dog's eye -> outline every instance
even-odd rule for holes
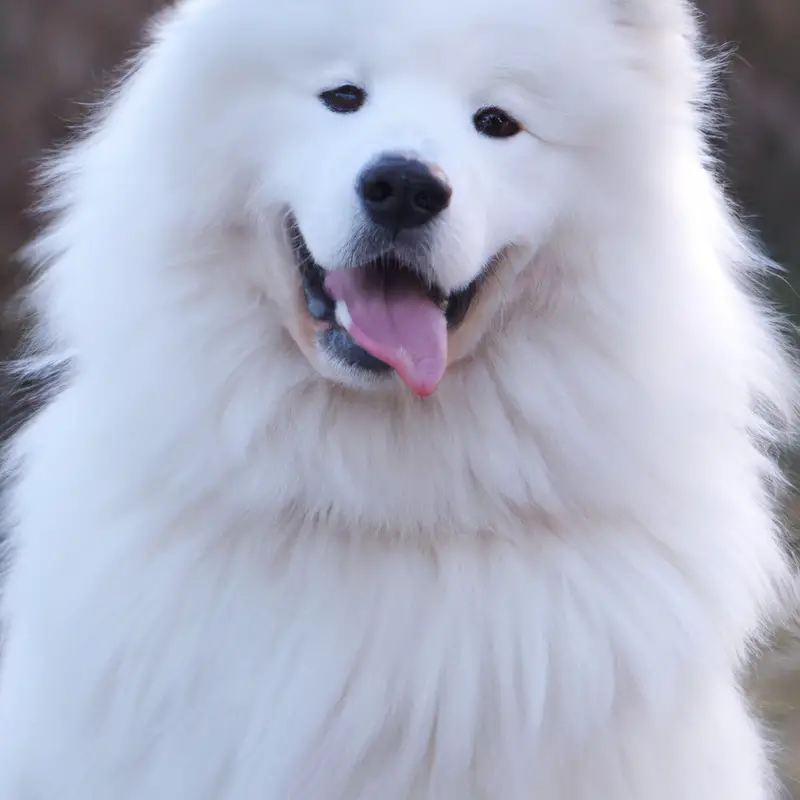
[[[476,130],[483,135],[494,138],[509,138],[521,132],[522,126],[504,111],[496,107],[488,107],[480,110],[473,116],[473,123]]]
[[[352,113],[359,110],[363,106],[366,101],[366,92],[362,89],[354,85],[346,84],[333,89],[322,92],[319,97],[327,108],[336,113]]]

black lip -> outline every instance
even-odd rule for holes
[[[315,320],[328,324],[327,328],[319,334],[320,340],[331,357],[356,368],[378,374],[393,372],[389,365],[376,358],[359,346],[337,322],[335,316],[335,302],[324,288],[325,271],[312,257],[295,217],[290,214],[287,227],[292,249],[302,278],[302,288],[309,313]],[[429,296],[445,310],[448,329],[453,330],[462,323],[480,286],[485,279],[489,269],[485,270],[463,289],[447,295],[438,286],[426,286]],[[413,267],[403,263],[390,254],[375,260],[376,272],[400,270],[413,274]]]
[[[329,356],[340,362],[363,371],[372,373],[377,376],[389,374],[394,371],[391,366],[377,358],[357,344],[349,334],[340,326],[335,323],[319,334],[319,339]]]

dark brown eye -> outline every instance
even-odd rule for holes
[[[481,134],[493,138],[510,138],[521,132],[522,126],[504,111],[496,107],[488,107],[480,110],[474,115],[473,120],[474,127]]]
[[[328,109],[336,113],[352,113],[357,111],[363,106],[366,101],[366,92],[362,89],[354,85],[346,84],[333,89],[322,92],[319,97]]]

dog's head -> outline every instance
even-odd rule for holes
[[[330,380],[365,387],[386,383],[380,379],[396,374],[419,396],[432,393],[452,363],[469,353],[499,318],[502,304],[518,299],[520,274],[536,270],[535,261],[556,228],[578,216],[581,203],[602,204],[605,175],[612,174],[643,107],[629,89],[642,72],[616,0],[563,0],[557,4],[524,0],[409,0],[403,2],[296,0],[292,4],[247,0],[188,0],[175,37],[167,24],[164,38],[172,57],[183,65],[162,74],[191,75],[192,89],[176,90],[176,101],[195,112],[191,167],[200,193],[224,199],[226,216],[254,219],[275,245],[255,279],[312,365]]]

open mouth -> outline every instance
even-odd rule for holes
[[[288,230],[294,255],[301,274],[304,295],[309,314],[324,326],[318,335],[331,356],[349,366],[378,375],[395,371],[418,396],[429,396],[439,384],[447,366],[448,333],[463,321],[488,270],[483,270],[479,276],[460,290],[447,294],[428,280],[413,266],[392,253],[386,253],[362,265],[326,271],[313,258],[293,215],[289,220]]]

